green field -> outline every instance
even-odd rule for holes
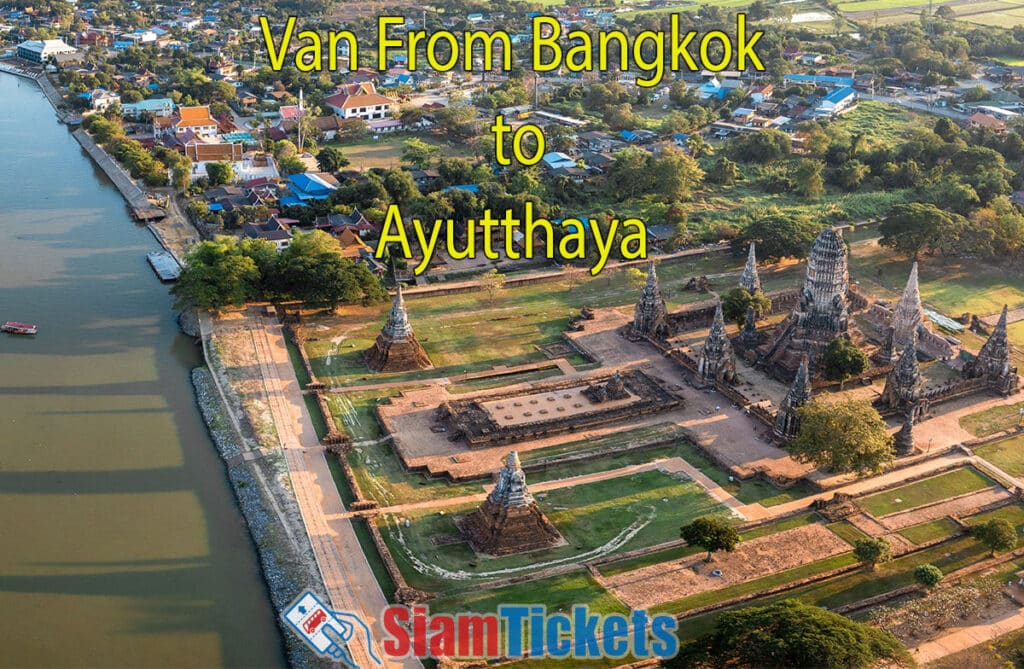
[[[838,4],[839,9],[856,20],[873,23],[877,16],[880,25],[918,21],[922,10],[929,10],[929,3],[921,0],[857,0]],[[1024,8],[1014,0],[983,0],[963,3],[955,2],[935,2],[933,7],[949,4],[955,12],[954,19],[971,23],[1008,28],[1024,24]]]
[[[400,158],[404,142],[413,137],[441,148],[443,157],[473,157],[466,144],[452,144],[431,135],[421,134],[411,135],[399,134],[384,136],[380,140],[366,139],[354,142],[329,141],[328,145],[341,148],[345,156],[350,162],[349,168],[363,171],[375,168],[385,168],[398,167],[402,164]]]
[[[769,507],[800,499],[814,492],[810,485],[801,481],[786,489],[780,489],[760,479],[752,479],[744,481],[735,480],[730,482],[728,473],[716,465],[696,448],[688,443],[681,445],[682,457],[725,490],[745,504],[757,503]]]
[[[382,531],[392,553],[411,585],[430,590],[445,590],[474,580],[474,573],[487,580],[501,577],[500,570],[514,570],[505,576],[530,574],[527,567],[587,554],[596,557],[599,550],[617,551],[641,548],[678,538],[680,527],[697,517],[723,512],[723,508],[693,482],[679,480],[657,471],[648,471],[606,481],[553,490],[538,496],[538,504],[566,541],[565,545],[528,553],[497,558],[487,558],[476,555],[465,542],[447,543],[437,541],[438,537],[456,537],[459,533],[456,522],[458,517],[475,509],[475,505],[453,508],[442,514],[434,511],[418,511],[402,515],[410,520],[410,527],[397,529],[393,518]],[[438,571],[423,573],[416,569],[412,556],[450,572],[465,572],[458,578]],[[402,546],[399,536],[403,538],[407,549]]]
[[[965,416],[960,419],[960,425],[974,436],[983,437],[1014,428],[1021,424],[1021,417],[1020,410],[1024,408],[1024,401],[1016,404],[993,407],[980,412]]]
[[[304,346],[314,372],[322,382],[342,386],[362,383],[435,378],[488,369],[497,364],[512,366],[547,359],[537,347],[559,342],[571,316],[577,314],[582,306],[602,307],[632,305],[640,292],[628,282],[626,273],[609,270],[598,277],[586,279],[570,291],[567,282],[557,281],[504,289],[492,301],[481,291],[452,295],[407,299],[406,304],[410,319],[419,340],[431,357],[435,369],[407,373],[375,374],[369,372],[361,358],[362,351],[372,345],[390,309],[389,303],[368,307],[349,306],[340,308],[335,316],[309,321],[302,328],[307,340]],[[664,293],[670,307],[709,298],[707,294],[681,290],[680,283],[687,277],[741,271],[743,260],[725,252],[661,264],[659,268]],[[788,271],[778,273],[766,272],[763,280],[771,290],[772,283],[792,286],[798,275]],[[580,355],[569,359],[575,364],[586,362]]]
[[[1024,436],[1018,436],[992,443],[976,449],[978,455],[1001,469],[1014,476],[1024,476]]]
[[[949,518],[941,518],[936,520],[905,528],[898,533],[915,544],[923,544],[941,538],[952,536],[957,533],[959,526]]]
[[[857,502],[864,510],[876,517],[880,517],[992,486],[993,482],[973,468],[966,467],[867,497]]]
[[[968,517],[964,520],[970,525],[981,524],[996,519],[1004,519],[1010,522],[1016,528],[1019,536],[1024,526],[1024,507],[1020,504],[1012,504]]]
[[[1019,276],[1013,276],[1006,268],[982,267],[972,262],[957,262],[948,258],[922,256],[919,262],[919,281],[922,300],[947,315],[956,316],[966,312],[983,316],[998,313],[1005,303],[1012,309],[1024,305],[1024,280]],[[853,246],[850,259],[850,274],[870,292],[883,296],[898,297],[906,283],[912,260],[902,258],[874,242]]]

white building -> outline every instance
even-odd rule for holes
[[[368,121],[388,118],[391,114],[395,102],[391,99],[377,93],[372,83],[342,85],[339,92],[325,98],[323,102],[339,116],[345,119],[352,119],[356,118]]]
[[[47,62],[51,56],[56,56],[62,54],[72,54],[77,52],[77,49],[67,44],[62,39],[53,39],[51,40],[31,40],[23,42],[17,46],[17,54],[19,58],[36,63],[43,64]]]

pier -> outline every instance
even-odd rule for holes
[[[133,216],[136,220],[145,221],[166,217],[166,212],[150,202],[145,191],[140,188],[123,169],[102,148],[98,146],[85,130],[79,129],[71,133],[95,162],[108,176],[126,200]]]

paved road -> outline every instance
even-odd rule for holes
[[[957,628],[936,639],[921,644],[911,650],[911,655],[918,664],[922,665],[986,642],[1008,633],[1024,628],[1024,611],[1017,611],[1009,614],[998,620]]]
[[[361,548],[338,492],[305,405],[300,387],[290,362],[281,325],[249,312],[254,342],[269,404],[291,477],[292,484],[324,583],[334,609],[360,614],[374,631],[373,649],[376,656],[384,660],[387,667],[422,667],[418,660],[393,661],[384,657],[379,646],[383,634],[379,615],[388,604]],[[349,644],[353,656],[360,666],[373,666],[364,639]]]

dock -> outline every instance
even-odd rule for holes
[[[149,200],[145,191],[140,188],[131,178],[129,174],[105,151],[99,147],[84,129],[80,128],[71,133],[82,146],[98,166],[102,169],[115,185],[127,202],[133,217],[139,221],[148,221],[165,217],[166,213],[163,209],[152,204]]]
[[[147,254],[147,260],[161,281],[168,282],[177,280],[181,273],[182,268],[178,262],[172,254],[166,251],[154,251]]]

